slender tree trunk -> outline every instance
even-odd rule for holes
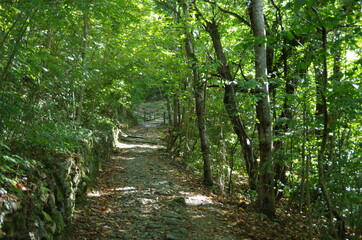
[[[88,45],[89,25],[89,19],[88,12],[85,12],[83,16],[83,43],[81,55],[82,60],[83,76],[86,80],[88,78],[87,75],[88,75],[86,67],[86,60]],[[75,116],[76,120],[80,121],[81,119],[83,109],[84,87],[82,83],[79,89],[78,101],[76,109]]]
[[[205,185],[211,186],[213,185],[213,181],[211,171],[210,148],[207,138],[206,132],[205,117],[205,109],[203,103],[202,95],[202,91],[203,87],[195,86],[195,92],[196,112],[198,121],[198,125],[199,133],[201,144],[201,148],[203,156],[204,166],[203,165],[204,175],[204,181]]]
[[[309,176],[309,167],[306,158],[307,158],[306,151],[307,132],[306,119],[307,114],[306,113],[306,103],[304,100],[303,107],[303,119],[302,117],[303,123],[303,138],[301,155],[302,165],[301,181],[300,188],[300,195],[299,208],[300,212],[302,212],[305,201],[305,193],[308,188],[307,180],[306,180]]]
[[[188,23],[187,16],[189,12],[188,6],[186,2],[184,4],[184,13],[186,17],[186,23],[185,30],[186,34],[185,43],[186,54],[189,60],[191,67],[193,75],[193,80],[195,100],[197,118],[198,122],[198,126],[199,134],[201,145],[201,149],[203,157],[203,166],[204,178],[203,180],[205,185],[211,186],[213,185],[213,181],[211,172],[210,149],[206,133],[205,114],[204,99],[203,98],[205,90],[204,84],[200,78],[200,76],[197,64],[198,60],[195,54],[193,43],[192,34],[188,28]]]
[[[170,98],[167,94],[167,114],[168,114],[167,116],[168,120],[168,124],[171,124],[172,122],[172,112],[171,107]]]
[[[267,79],[267,62],[266,39],[266,33],[264,21],[263,2],[262,0],[252,0],[251,5],[252,27],[255,38],[255,68],[256,76],[261,86],[262,95],[256,106],[257,118],[259,122],[258,126],[260,155],[260,173],[258,185],[258,196],[257,203],[260,211],[270,217],[275,216],[274,176],[273,160],[272,149],[273,151],[272,136],[272,130],[270,106],[269,89]]]
[[[174,108],[173,115],[173,128],[174,130],[178,130],[180,126],[179,113],[180,109],[179,104],[179,98],[178,94],[174,94],[173,97],[173,110]]]
[[[19,13],[18,13],[17,17],[9,29],[4,35],[4,36],[1,41],[0,44],[0,49],[4,47],[5,46],[3,46],[5,42],[8,38],[11,32],[15,27],[20,20],[23,16],[24,10],[23,10]],[[26,17],[24,22],[23,24],[24,26],[27,22],[28,18]]]
[[[319,101],[317,107],[317,115],[321,115],[323,124],[323,129],[321,134],[322,140],[318,153],[318,178],[322,191],[322,193],[326,202],[329,214],[329,221],[334,235],[339,239],[344,239],[346,230],[345,229],[345,224],[343,218],[333,204],[326,181],[326,178],[324,174],[325,170],[325,166],[324,161],[326,158],[326,151],[330,129],[329,128],[329,121],[327,101],[326,94],[328,82],[328,78],[327,59],[326,55],[327,49],[327,31],[324,26],[322,29],[322,41],[323,55],[322,70],[321,74],[317,75],[317,84],[318,90],[317,92]],[[337,221],[337,229],[333,224],[333,217],[335,217]]]
[[[256,162],[254,156],[252,144],[251,140],[248,136],[246,132],[245,127],[240,118],[238,113],[239,111],[235,97],[235,91],[234,87],[232,83],[233,79],[230,68],[228,65],[226,57],[223,48],[219,31],[218,24],[214,21],[210,22],[207,22],[206,29],[210,36],[212,40],[214,49],[216,53],[217,59],[220,64],[217,70],[219,74],[224,80],[224,103],[226,111],[231,122],[234,130],[242,147],[243,154],[246,164],[246,168],[248,173],[249,179],[250,188],[256,190]]]
[[[201,144],[201,148],[203,156],[204,166],[203,165],[204,175],[204,181],[205,185],[211,186],[213,185],[213,181],[211,171],[210,148],[207,138],[206,132],[205,117],[205,110],[203,104],[202,96],[202,92],[200,88],[196,87],[195,90],[196,114],[197,112],[198,125],[199,133]]]
[[[312,165],[311,160],[310,154],[311,152],[308,146],[308,154],[306,157],[306,197],[306,213],[308,221],[308,236],[312,237],[313,226],[312,223],[311,204],[310,198],[311,200],[310,193],[310,184],[311,186],[309,179],[310,166]],[[308,131],[308,129],[305,130]]]
[[[29,19],[33,18],[37,11],[36,9],[31,16],[27,18],[25,18],[23,23],[19,30],[19,33],[15,41],[14,47],[13,48],[10,54],[7,62],[5,66],[2,71],[0,81],[1,86],[4,82],[4,81],[7,77],[9,70],[17,53],[17,52],[22,40],[26,34],[27,29],[31,22]],[[14,26],[13,24],[12,28]],[[4,40],[5,42],[5,37]]]
[[[232,181],[234,166],[234,157],[236,149],[236,145],[234,145],[231,149],[230,153],[229,154],[229,162],[228,179],[228,188],[227,190],[228,194],[231,194],[232,192],[233,181]]]
[[[220,188],[219,187],[222,196],[224,196],[225,192],[225,187],[226,179],[228,176],[229,175],[225,174],[225,169],[227,161],[227,151],[225,138],[224,131],[224,124],[222,121],[220,131],[221,153],[221,166],[219,170],[219,178],[218,180]]]
[[[286,46],[283,46],[282,50],[283,70],[284,77],[285,81],[285,92],[289,95],[284,98],[283,110],[279,118],[283,120],[275,125],[274,132],[279,140],[275,141],[274,146],[274,151],[277,155],[278,153],[277,159],[275,162],[275,183],[276,201],[280,200],[283,195],[283,191],[278,191],[283,189],[287,182],[286,172],[287,168],[286,160],[284,154],[278,154],[285,151],[284,146],[284,141],[280,138],[288,131],[289,127],[289,121],[292,117],[291,106],[289,97],[294,93],[295,89],[293,81],[291,77],[289,77],[288,54],[288,50]],[[287,43],[286,39],[284,39],[284,45],[288,44]]]

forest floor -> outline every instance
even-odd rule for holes
[[[130,129],[117,145],[117,150],[113,157],[103,165],[96,183],[88,194],[86,203],[78,207],[75,213],[73,231],[69,240],[102,239],[132,239],[177,240],[222,240],[273,239],[303,239],[300,235],[295,236],[292,232],[287,231],[279,224],[241,209],[235,204],[222,203],[211,191],[202,185],[198,177],[186,171],[177,163],[171,159],[162,143],[161,126],[149,124]]]

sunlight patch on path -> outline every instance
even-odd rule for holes
[[[136,144],[124,143],[118,142],[116,145],[117,148],[123,149],[140,148],[155,149],[159,149],[164,148],[163,146],[159,145],[142,144]]]
[[[191,206],[208,205],[213,204],[213,203],[212,199],[206,196],[192,193],[188,192],[181,192],[185,197],[185,201],[186,205]]]
[[[193,195],[195,196],[190,196],[185,198],[185,201],[187,205],[193,206],[204,205],[213,204],[212,200],[208,197],[200,195]]]
[[[133,187],[124,187],[120,188],[109,188],[102,190],[94,190],[88,193],[87,194],[88,197],[97,197],[106,196],[112,194],[113,194],[113,192],[131,193],[138,191],[137,188]]]

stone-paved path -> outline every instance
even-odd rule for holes
[[[68,239],[74,240],[93,239],[111,239],[198,240],[223,240],[244,239],[235,234],[235,220],[226,207],[214,199],[206,189],[184,174],[182,168],[176,166],[167,155],[163,146],[159,145],[162,141],[157,137],[158,127],[138,127],[132,129],[127,133],[138,138],[128,137],[118,144],[117,152],[111,160],[105,162],[93,190],[87,196],[87,203],[76,211],[72,236]]]

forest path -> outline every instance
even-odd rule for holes
[[[161,145],[162,141],[159,135],[160,129],[154,125],[136,127],[127,131],[129,135],[138,137],[128,137],[122,139],[128,141],[118,142],[117,153],[110,160],[105,162],[92,192],[87,195],[87,203],[75,212],[74,229],[70,240],[97,239],[117,239],[192,240],[223,240],[246,239],[236,235],[237,229],[233,229],[236,224],[235,219],[227,207],[216,200],[211,193],[194,179],[190,179],[190,175],[184,174],[182,169],[172,162],[166,152],[165,148]]]

